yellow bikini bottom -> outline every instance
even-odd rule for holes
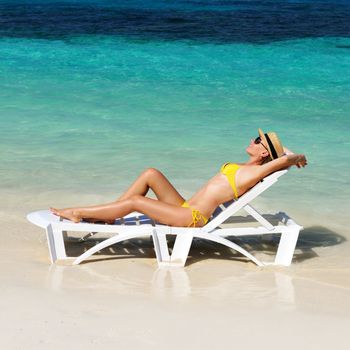
[[[191,207],[187,201],[185,201],[182,205],[182,207],[186,208],[190,208],[192,213],[192,222],[187,226],[189,227],[191,226],[196,227],[196,224],[202,219],[205,225],[208,221],[208,217],[207,219],[204,215],[202,215],[200,211]]]

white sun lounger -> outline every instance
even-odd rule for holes
[[[280,176],[284,174],[289,170],[282,170],[269,175],[238,199],[230,204],[225,204],[218,208],[211,219],[205,226],[200,228],[172,227],[156,223],[145,215],[134,212],[121,219],[117,219],[113,225],[95,224],[85,222],[75,223],[68,220],[63,220],[46,210],[34,212],[27,215],[27,219],[32,223],[45,229],[46,231],[51,261],[53,263],[58,259],[75,259],[73,264],[78,264],[100,250],[122,241],[144,236],[152,236],[156,255],[159,266],[184,266],[186,262],[193,238],[199,238],[219,243],[235,250],[248,258],[259,266],[271,264],[289,266],[292,260],[299,233],[302,228],[284,213],[277,213],[279,224],[274,226],[252,207],[249,203],[277,181]],[[267,263],[259,260],[246,250],[225,237],[232,236],[264,235],[280,234],[280,239],[274,263]],[[97,244],[76,258],[67,257],[64,241],[68,231],[91,232],[86,237],[99,232],[114,234],[112,237],[108,238]],[[234,215],[242,208],[262,225],[257,227],[240,227],[224,228],[220,227],[228,218]],[[177,235],[171,254],[169,252],[166,235]]]

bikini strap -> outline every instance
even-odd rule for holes
[[[193,225],[193,227],[196,227],[196,224],[201,220],[203,220],[205,224],[208,222],[208,219],[201,214],[199,210],[191,208],[192,219],[192,223],[191,223],[187,226],[189,227]]]
[[[227,165],[231,163],[227,162],[223,164],[220,169],[220,172],[224,172],[223,171],[226,166]]]

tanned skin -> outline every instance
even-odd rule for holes
[[[185,200],[163,174],[157,169],[151,168],[144,171],[127,190],[123,195],[113,202],[105,204],[86,207],[67,208],[63,209],[50,208],[53,214],[79,223],[82,219],[90,221],[103,221],[111,224],[116,218],[123,217],[128,214],[135,211],[142,213],[161,223],[171,226],[185,227],[192,224],[192,209],[180,207]],[[239,197],[268,175],[274,172],[294,165],[299,168],[307,166],[306,157],[302,154],[295,154],[285,148],[287,154],[269,162],[264,163],[269,154],[263,142],[256,144],[252,139],[246,150],[248,157],[247,162],[241,163],[235,178]],[[187,201],[192,208],[199,210],[208,219],[219,205],[233,199],[234,194],[225,174],[218,173],[213,177]],[[145,197],[149,190],[153,191],[157,199]],[[205,224],[201,219],[196,226],[200,227]]]

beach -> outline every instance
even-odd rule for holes
[[[208,349],[214,346],[260,346],[273,349],[281,346],[290,349],[300,346],[312,349],[325,349],[333,346],[336,340],[336,349],[346,349],[350,307],[349,295],[350,283],[348,242],[333,246],[334,233],[306,229],[301,235],[294,263],[289,267],[271,267],[259,268],[251,263],[232,257],[230,250],[197,241],[192,248],[191,256],[185,268],[157,269],[151,242],[145,238],[143,242],[128,242],[95,257],[96,261],[76,266],[59,263],[50,266],[44,233],[17,217],[17,223],[11,218],[2,215],[1,274],[3,287],[1,293],[1,322],[4,346],[9,349],[32,349],[83,346],[89,349],[100,345],[110,349],[116,345],[125,348],[162,348],[165,344],[170,350],[183,346],[198,349]]]
[[[188,347],[196,349],[242,346],[264,348],[348,349],[347,331],[350,325],[350,231],[346,215],[350,209],[349,162],[350,59],[349,4],[345,1],[279,1],[273,6],[266,1],[224,2],[211,1],[195,2],[133,1],[114,4],[107,0],[19,1],[0,0],[0,224],[0,274],[2,285],[0,293],[2,345],[4,349],[57,349],[61,347],[152,349]],[[245,149],[261,127],[265,131],[277,131],[283,143],[294,152],[307,154],[308,166],[304,169],[293,168],[251,204],[265,215],[285,211],[302,227],[291,267],[258,267],[233,250],[202,240],[194,240],[185,268],[158,268],[151,238],[145,237],[115,245],[100,252],[81,265],[73,266],[69,260],[50,264],[45,231],[25,220],[28,213],[48,208],[96,204],[115,200],[143,170],[152,167],[160,169],[187,199],[216,173],[224,162],[245,162]],[[242,239],[256,257],[269,260],[275,256],[275,240]],[[72,232],[66,242],[68,255],[77,256],[100,240],[103,235],[79,244],[81,234]]]

